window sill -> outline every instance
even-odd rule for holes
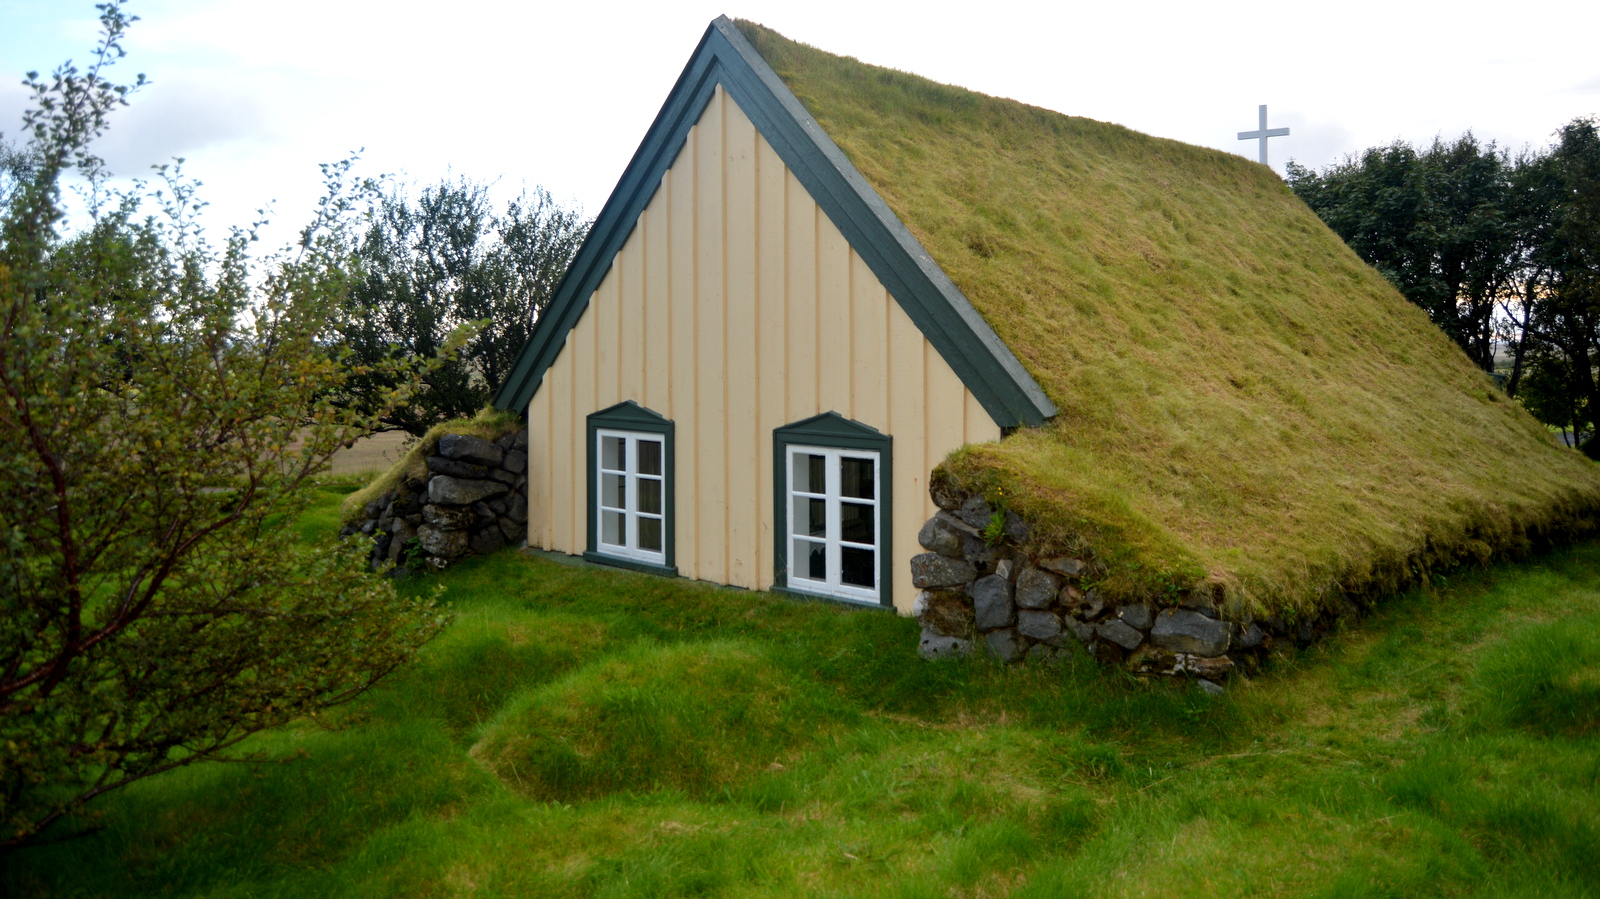
[[[674,578],[679,577],[678,569],[674,566],[663,566],[652,563],[599,553],[594,551],[587,551],[582,554],[582,558],[587,562],[661,576]]]
[[[851,598],[822,593],[814,593],[775,584],[767,589],[772,593],[795,599],[830,603],[854,609],[872,610],[894,612],[892,604],[877,600],[868,600]]]

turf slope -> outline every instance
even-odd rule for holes
[[[1086,554],[1098,564],[1102,589],[1115,597],[1167,598],[1194,587],[1215,590],[1238,614],[1313,613],[1347,593],[1388,592],[1433,567],[1474,560],[1589,527],[1600,501],[1600,476],[1592,463],[1554,444],[1546,430],[1503,394],[1417,309],[1343,244],[1268,168],[1236,156],[985,95],[813,49],[746,21],[742,32],[1009,346],[1062,412],[1051,424],[953,454],[938,473],[1005,503],[1032,521],[1040,548]]]

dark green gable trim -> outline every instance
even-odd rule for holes
[[[831,411],[773,429],[773,465],[775,561],[775,591],[817,598],[834,599],[792,589],[787,586],[789,541],[787,479],[787,454],[790,446],[809,446],[865,450],[879,453],[879,493],[876,514],[879,520],[880,542],[878,549],[879,584],[879,605],[893,609],[893,483],[892,436]],[[861,606],[866,604],[842,599],[847,605]]]
[[[587,415],[587,541],[584,560],[607,565],[675,577],[679,574],[675,564],[675,467],[674,422],[629,400]],[[597,432],[601,429],[629,431],[663,435],[664,449],[663,469],[664,549],[665,566],[603,554],[598,551],[598,467]]]
[[[1000,428],[1039,424],[1056,413],[1055,406],[976,310],[730,20],[721,16],[712,22],[608,201],[495,400],[497,409],[525,409],[633,228],[717,86],[721,84]]]

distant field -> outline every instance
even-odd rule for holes
[[[332,475],[360,474],[387,470],[404,454],[409,435],[401,431],[390,431],[376,434],[359,441],[351,448],[339,451],[332,459]]]
[[[0,894],[33,897],[498,896],[624,897],[1523,896],[1550,899],[1600,894],[1600,544],[1588,544],[1530,563],[1478,571],[1384,603],[1379,614],[1214,701],[1195,691],[1149,687],[1084,664],[1058,671],[997,669],[983,662],[932,665],[916,660],[913,620],[506,553],[470,561],[410,590],[443,583],[460,619],[408,671],[349,711],[255,740],[271,764],[203,766],[171,773],[110,798],[100,833],[24,852],[10,862]],[[334,527],[340,494],[330,489],[305,521],[308,535]]]

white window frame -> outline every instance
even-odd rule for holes
[[[667,535],[666,436],[662,434],[602,428],[596,428],[595,447],[596,506],[595,539],[596,552],[604,555],[664,566]],[[654,442],[660,447],[661,473],[655,475],[641,474],[638,469],[638,446],[639,442]],[[639,485],[640,480],[654,480],[660,484],[661,513],[657,514],[639,511]],[[641,518],[659,520],[662,549],[654,551],[639,548],[638,523]],[[605,477],[608,473],[624,475],[626,509],[606,504]],[[605,542],[604,516],[606,512],[621,512],[624,516],[624,546]],[[603,441],[608,438],[624,438],[624,470],[606,468]]]
[[[874,451],[790,444],[785,458],[786,513],[783,519],[789,559],[786,587],[791,590],[858,602],[877,604],[881,603],[881,586],[884,545],[882,503],[882,464],[880,453]],[[841,507],[843,503],[870,504],[861,498],[841,496],[841,461],[844,457],[872,461],[874,494],[870,502],[873,509],[874,546],[844,541],[841,537],[842,523]],[[846,547],[869,549],[874,553],[873,585],[870,589],[842,582],[842,548]],[[826,535],[822,540],[795,532],[796,498],[821,498],[825,499]],[[825,457],[825,492],[796,492],[794,478],[796,456],[819,455]],[[804,558],[795,549],[797,542],[822,543],[826,548],[826,578],[820,581],[800,574]]]

